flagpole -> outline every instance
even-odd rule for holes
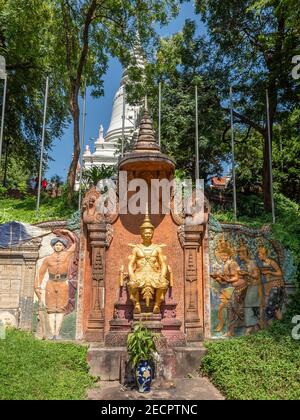
[[[4,126],[5,110],[6,104],[7,86],[7,74],[5,74],[4,79],[4,87],[3,96],[2,113],[1,122],[0,141],[0,167],[1,165],[2,154],[3,142],[3,136]]]
[[[83,152],[85,137],[86,116],[86,79],[84,82],[84,88],[83,107],[82,126],[81,146],[80,168],[80,172],[79,191],[79,212],[81,209],[82,192],[81,189],[83,173]]]
[[[270,186],[270,190],[272,209],[272,218],[274,225],[276,221],[275,210],[274,196],[273,189],[273,170],[272,165],[273,167],[272,156],[272,142],[271,131],[270,114],[270,110],[269,93],[267,89],[266,91],[266,95],[267,115],[267,119],[268,137],[268,141],[269,161],[269,166]]]
[[[160,81],[159,83],[159,128],[158,132],[159,131],[158,135],[159,139],[159,146],[161,146],[161,119],[162,103],[162,85]]]
[[[123,91],[123,107],[122,124],[122,140],[121,155],[123,158],[124,154],[125,136],[125,122],[126,104],[126,89],[124,84]]]
[[[37,201],[36,216],[37,220],[39,218],[40,202],[42,179],[43,159],[44,155],[45,135],[46,124],[47,110],[48,99],[49,87],[49,77],[47,77],[46,82],[45,98],[44,105],[44,114],[43,121],[42,140],[41,148],[40,165],[38,183],[38,194]]]
[[[234,222],[238,221],[237,220],[237,201],[236,180],[235,159],[235,136],[234,125],[233,104],[233,90],[231,86],[230,88],[230,98],[231,118],[231,137],[232,157],[232,167],[233,187],[233,192],[234,212]]]
[[[195,166],[196,166],[195,174],[196,178],[196,183],[199,178],[200,178],[199,161],[199,124],[198,105],[198,87],[196,84],[195,89],[195,105],[196,125],[196,142],[195,146],[196,158]]]

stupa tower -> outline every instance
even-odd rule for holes
[[[117,152],[119,139],[122,138],[123,132],[123,112],[124,114],[124,131],[125,137],[132,137],[137,127],[138,116],[139,116],[141,110],[141,106],[131,106],[127,103],[125,93],[126,83],[128,79],[128,67],[123,72],[121,83],[119,88],[114,97],[111,120],[108,130],[105,136],[102,126],[100,128],[99,136],[95,143],[95,151],[93,154],[88,147],[83,156],[84,168],[88,169],[94,166],[108,165],[109,166],[115,165],[118,163],[119,157]],[[135,64],[143,73],[145,65],[139,39],[138,36],[134,46],[133,53]]]
[[[116,94],[114,99],[113,106],[112,115],[110,125],[107,133],[105,137],[105,141],[110,142],[116,142],[122,137],[123,119],[124,97],[125,93],[126,83],[128,79],[128,68],[126,68],[123,73],[123,74],[119,89]],[[141,106],[130,106],[127,102],[125,96],[125,125],[124,129],[125,133],[125,136],[132,136],[135,129],[138,116],[140,112]],[[143,73],[145,66],[139,39],[137,39],[134,48],[133,52],[134,56],[135,64]]]

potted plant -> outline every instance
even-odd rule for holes
[[[139,392],[143,393],[151,391],[150,390],[152,379],[153,374],[152,363],[157,352],[155,342],[156,334],[154,334],[140,323],[134,327],[134,331],[128,335],[127,348],[129,356],[129,360],[131,364],[134,369]]]

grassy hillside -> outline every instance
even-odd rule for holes
[[[39,218],[36,218],[36,198],[30,196],[22,200],[7,198],[0,199],[0,224],[6,223],[12,221],[16,221],[33,224],[34,223],[53,220],[66,220],[73,214],[76,209],[76,206],[68,206],[63,198],[57,198],[53,199],[48,197],[42,197]]]

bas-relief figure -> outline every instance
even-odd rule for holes
[[[246,333],[248,334],[260,328],[263,328],[262,318],[263,312],[263,287],[261,281],[260,271],[255,259],[251,258],[248,249],[243,242],[238,250],[241,263],[240,275],[245,279],[246,291],[244,303],[244,324],[246,328]]]
[[[258,251],[258,255],[260,260],[262,264],[261,272],[265,277],[265,287],[266,307],[265,311],[267,324],[269,323],[275,318],[279,320],[283,319],[282,318],[282,302],[284,298],[284,291],[285,285],[282,270],[277,262],[273,259],[269,257],[266,248],[263,246],[261,246]]]
[[[75,295],[77,284],[77,266],[76,261],[77,239],[74,233],[67,230],[53,232],[59,237],[52,239],[51,244],[53,251],[51,255],[45,258],[40,269],[37,274],[35,282],[35,292],[39,301],[39,312],[40,334],[43,338],[46,336],[47,324],[49,327],[51,338],[55,340],[59,338],[63,322],[65,316],[74,310],[75,302]],[[46,283],[44,290],[42,286],[47,273],[49,278]],[[45,312],[47,315],[47,320],[45,317]]]
[[[235,323],[242,319],[242,304],[245,298],[246,286],[245,280],[241,274],[238,263],[233,259],[234,251],[228,242],[227,243],[223,237],[219,242],[215,254],[218,260],[223,263],[223,272],[218,271],[210,276],[223,286],[220,292],[220,305],[218,309],[218,317],[219,323],[215,331],[221,332],[225,325],[224,310],[227,310],[228,326],[228,335],[234,335],[234,327]]]
[[[218,322],[214,329],[216,333],[232,336],[236,335],[238,329],[242,329],[244,333],[249,334],[265,327],[275,319],[281,319],[284,296],[284,282],[282,270],[277,262],[268,255],[268,251],[264,244],[255,244],[255,255],[252,255],[246,243],[243,239],[240,240],[238,246],[234,247],[232,238],[228,237],[226,241],[224,234],[215,244],[215,249],[214,254],[217,262],[218,269],[211,273],[211,277],[215,282],[212,286],[212,290],[218,301],[218,307],[212,308],[217,310],[217,318]]]
[[[129,275],[128,289],[130,294],[130,298],[134,305],[134,313],[141,314],[141,298],[145,300],[148,309],[152,300],[154,304],[153,314],[159,314],[161,309],[161,304],[165,301],[165,296],[170,284],[169,279],[169,269],[166,262],[166,258],[163,254],[163,247],[166,245],[158,245],[152,243],[154,232],[154,227],[151,223],[149,216],[147,214],[144,222],[140,227],[142,243],[137,245],[130,245],[133,249],[129,259],[128,273]]]

